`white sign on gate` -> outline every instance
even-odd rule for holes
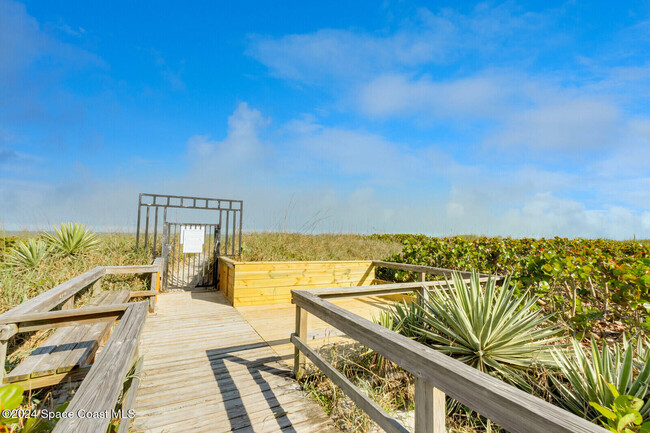
[[[181,229],[181,233],[180,242],[183,246],[183,253],[203,253],[203,245],[205,237],[205,227],[193,226],[183,226]]]

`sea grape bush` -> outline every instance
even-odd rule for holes
[[[502,275],[509,274],[516,281],[522,292],[530,289],[541,298],[541,303],[545,308],[556,312],[577,330],[587,331],[596,323],[603,320],[611,322],[623,320],[650,331],[645,317],[650,310],[650,245],[629,241],[570,239],[558,237],[550,239],[478,237],[453,237],[439,238],[420,235],[401,235],[373,235],[380,239],[401,241],[404,246],[402,252],[389,258],[390,261],[465,270],[477,269],[481,272]],[[387,269],[378,269],[378,278],[394,281],[408,281],[414,278],[412,273]]]

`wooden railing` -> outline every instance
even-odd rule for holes
[[[331,365],[306,343],[308,312],[328,323],[346,335],[390,360],[415,377],[415,433],[446,433],[445,400],[446,394],[509,431],[519,433],[606,433],[604,429],[592,423],[452,358],[370,321],[329,302],[327,298],[376,296],[384,294],[408,293],[416,290],[421,297],[428,296],[429,289],[440,285],[439,280],[430,282],[390,284],[375,286],[304,290],[292,290],[293,302],[296,306],[296,328],[290,339],[295,346],[294,361],[294,373],[298,376],[304,367],[306,357],[311,361],[376,423],[388,433],[406,433],[406,429]],[[426,267],[398,264],[399,269],[428,273]],[[389,262],[377,262],[378,266],[390,266]],[[433,268],[431,273],[441,274],[440,268]]]
[[[157,295],[160,289],[160,277],[162,270],[162,259],[157,258],[152,265],[124,266],[104,266],[96,267],[33,298],[0,315],[0,386],[2,386],[8,341],[17,333],[106,321],[120,320],[117,326],[113,331],[102,351],[86,375],[67,409],[71,414],[80,411],[87,413],[106,411],[110,414],[119,397],[126,374],[138,355],[139,337],[148,311],[154,311]],[[101,291],[101,278],[109,274],[151,274],[150,290],[132,291],[129,297],[134,298],[149,297],[148,302],[141,302],[74,308],[75,297],[86,289],[91,289],[95,293]],[[111,420],[110,416],[107,418],[73,418],[59,422],[54,432],[106,431]],[[132,382],[122,401],[132,405],[138,380]],[[119,432],[127,431],[128,423],[121,423]],[[60,306],[61,310],[51,311]],[[131,407],[122,407],[126,411]]]

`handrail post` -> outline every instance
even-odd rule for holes
[[[307,311],[296,305],[295,331],[295,335],[303,341],[307,341],[307,321],[308,315]],[[300,368],[303,367],[304,369],[305,362],[305,358],[297,346],[294,349],[294,375],[297,380],[299,378]]]
[[[10,324],[6,325],[0,325],[0,385],[1,387],[4,379],[5,371],[5,366],[7,351],[8,340],[17,333],[17,326],[14,324]]]
[[[158,272],[152,272],[151,274],[150,289],[151,291],[155,291],[157,290],[157,286]],[[155,309],[156,296],[150,296],[149,301],[148,312],[153,313]]]
[[[446,409],[445,394],[424,380],[416,377],[415,382],[415,433],[446,433]]]
[[[429,295],[428,288],[427,288],[423,286],[418,289],[417,293],[418,301],[422,306],[423,302],[424,301],[428,301],[429,297]],[[417,276],[416,278],[417,282],[425,282],[426,280],[426,273],[422,272],[417,272]]]

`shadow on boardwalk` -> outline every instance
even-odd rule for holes
[[[284,432],[292,433],[296,432],[288,419],[287,412],[282,406],[269,382],[263,376],[262,372],[285,378],[289,376],[287,370],[274,367],[280,359],[276,356],[257,359],[253,362],[235,355],[223,357],[223,349],[216,351],[207,351],[208,358],[218,353],[221,355],[216,361],[211,363],[222,397],[228,395],[228,400],[224,399],[224,404],[232,431],[252,429],[253,422],[250,418],[238,389],[233,386],[234,382],[233,378],[226,367],[226,361],[237,363],[246,367],[250,375],[259,388],[259,395],[267,404],[272,413],[278,429]],[[239,352],[266,347],[266,342],[246,345],[236,346],[224,349],[230,352]]]

